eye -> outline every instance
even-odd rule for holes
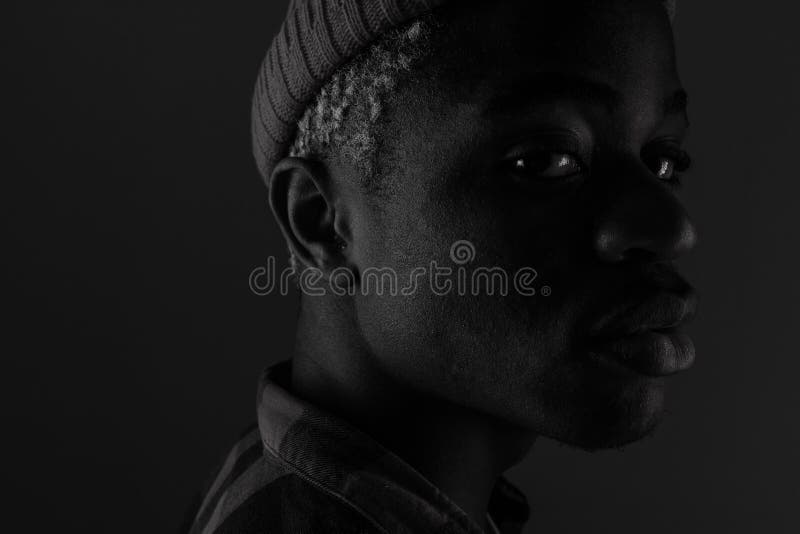
[[[665,181],[670,181],[674,180],[676,172],[676,165],[675,161],[670,158],[666,157],[662,157],[657,159],[657,169],[655,173],[658,178]]]
[[[583,164],[573,155],[566,153],[543,151],[535,152],[509,159],[510,171],[515,175],[526,180],[555,180],[569,177],[583,172]]]
[[[658,179],[669,183],[678,184],[680,183],[681,174],[689,170],[691,166],[691,159],[687,152],[676,146],[669,146],[661,148],[649,150],[645,157],[646,162]]]

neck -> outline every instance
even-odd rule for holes
[[[351,423],[409,464],[455,503],[480,527],[487,528],[486,517],[490,497],[498,476],[523,459],[533,444],[534,436],[528,431],[431,395],[413,391],[393,380],[376,365],[377,357],[371,353],[357,334],[358,328],[352,323],[347,301],[324,301],[324,297],[310,306],[306,302],[301,308],[293,361],[292,386],[294,393]]]

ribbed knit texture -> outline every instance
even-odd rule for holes
[[[297,131],[297,123],[322,87],[337,70],[388,30],[411,21],[448,0],[292,0],[281,28],[275,37],[260,69],[252,102],[252,132],[253,150],[259,171],[266,182],[278,161],[288,153]],[[670,17],[674,16],[674,0],[664,0]]]

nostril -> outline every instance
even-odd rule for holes
[[[658,225],[636,224],[632,222],[626,225],[619,222],[610,221],[598,229],[594,237],[594,244],[595,252],[601,260],[611,263],[628,262],[642,262],[646,263],[663,260],[673,260],[692,249],[696,240],[696,233],[691,225],[685,225],[681,228]]]
[[[660,202],[645,202],[641,195],[631,195],[625,203],[617,203],[612,209],[605,213],[594,229],[593,244],[596,253],[604,262],[671,260],[677,259],[693,249],[698,239],[696,230],[684,208],[672,197],[667,198],[661,197],[657,198]]]

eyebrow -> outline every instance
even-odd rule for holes
[[[563,100],[568,99],[587,101],[594,105],[612,110],[620,105],[623,96],[615,89],[606,83],[577,75],[562,73],[537,73],[506,87],[493,96],[483,111],[484,115],[515,112],[522,106],[530,105],[531,101]],[[680,89],[662,101],[662,111],[664,115],[684,114],[687,109],[688,96],[685,90]]]

